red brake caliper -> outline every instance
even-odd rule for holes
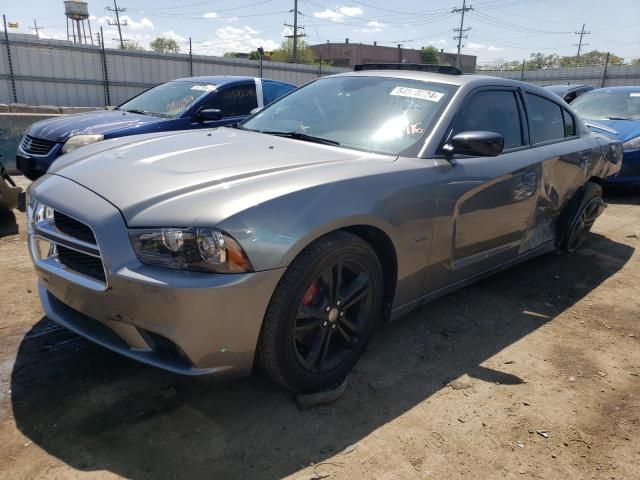
[[[315,280],[309,287],[306,292],[303,298],[302,303],[303,305],[308,306],[312,304],[315,299],[316,295],[318,291],[318,280]]]

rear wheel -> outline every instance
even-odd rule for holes
[[[571,253],[579,249],[584,243],[588,237],[589,233],[603,206],[602,193],[602,187],[596,183],[588,182],[580,199],[569,206],[569,211],[567,217],[568,221],[565,223],[564,234],[560,246],[560,250],[564,252]]]
[[[360,356],[382,311],[382,270],[376,254],[368,243],[356,236],[343,232],[335,232],[318,240],[305,249],[290,265],[275,290],[266,313],[258,347],[258,360],[260,365],[273,380],[292,390],[303,393],[313,392],[338,385]]]

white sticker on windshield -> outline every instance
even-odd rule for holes
[[[640,97],[640,92],[632,92],[631,94],[630,92],[630,97]]]
[[[426,100],[434,102],[438,102],[444,97],[443,93],[420,89],[405,87],[395,87],[390,93],[390,95],[401,96],[405,97],[416,98]]]
[[[208,92],[216,89],[216,85],[195,85],[191,87],[191,90],[204,91]]]

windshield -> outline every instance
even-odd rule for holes
[[[261,111],[242,124],[244,128],[273,134],[296,133],[295,138],[305,140],[312,136],[349,148],[396,155],[418,144],[432,127],[439,114],[454,93],[456,86],[415,80],[367,76],[344,76],[320,79],[292,93]]]
[[[197,99],[211,91],[215,90],[216,86],[204,83],[197,83],[185,81],[171,81],[159,85],[148,90],[119,106],[118,110],[132,111],[149,115],[171,118],[178,116],[180,113],[192,105]]]
[[[589,119],[619,119],[640,120],[640,91],[636,92],[601,92],[585,94],[574,101],[571,106],[581,117]]]

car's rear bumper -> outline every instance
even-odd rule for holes
[[[626,151],[625,150],[620,171],[616,175],[607,178],[607,182],[608,184],[624,186],[633,185],[640,185],[640,149],[636,150]]]
[[[127,228],[118,210],[104,199],[71,181],[60,177],[47,176],[47,182],[35,182],[29,193],[34,198],[90,226],[97,240],[106,280],[102,283],[56,262],[55,257],[41,258],[33,241],[42,235],[30,225],[29,242],[39,278],[39,292],[45,314],[53,320],[97,343],[126,356],[174,372],[189,375],[243,376],[251,372],[257,343],[265,311],[284,269],[238,274],[211,274],[180,271],[145,265],[138,261],[129,241]]]

